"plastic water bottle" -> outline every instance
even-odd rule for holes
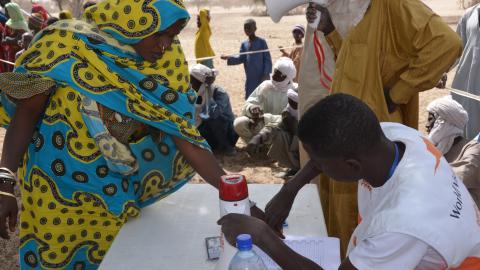
[[[220,216],[222,217],[228,214],[233,213],[248,215],[250,215],[250,204],[248,196],[248,188],[246,180],[243,175],[227,175],[222,177],[219,190],[220,204]],[[222,233],[221,242],[221,254],[216,266],[215,270],[228,270],[229,265],[231,260],[238,250],[227,242],[223,234]]]
[[[267,270],[267,268],[262,260],[252,249],[252,237],[248,234],[242,234],[237,237],[237,245],[238,251],[232,260],[229,266],[228,270]]]

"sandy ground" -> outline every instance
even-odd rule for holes
[[[213,14],[213,18],[211,23],[213,35],[211,42],[214,49],[218,55],[235,53],[239,50],[240,44],[246,38],[243,32],[242,23],[245,19],[252,17],[247,13],[239,12],[225,14],[221,13]],[[237,156],[233,157],[218,157],[224,168],[230,172],[245,174],[250,183],[282,183],[283,180],[274,176],[276,174],[282,171],[275,163],[268,160],[253,160],[249,158],[244,150],[245,145],[241,140],[237,145],[239,152]],[[305,20],[304,16],[299,15],[284,17],[279,24],[273,24],[269,17],[257,17],[253,18],[257,21],[257,35],[266,38],[270,48],[278,48],[278,46],[290,46],[293,41],[290,35],[290,30],[294,24],[304,24]],[[216,83],[224,87],[229,93],[233,109],[236,114],[240,113],[244,100],[244,84],[245,78],[243,66],[227,66],[224,60],[217,58],[214,62],[215,66],[220,72]],[[429,102],[438,97],[447,94],[447,91],[436,89],[422,93],[420,97],[420,126],[422,130],[425,123],[426,117],[425,108]],[[194,59],[192,39],[196,30],[195,26],[191,21],[188,26],[181,35],[183,45],[189,59]],[[280,51],[271,52],[273,61],[281,56]],[[200,178],[196,177],[193,182],[201,182]],[[450,72],[449,81],[453,78],[454,73]]]
[[[215,9],[212,13],[212,28],[213,32],[212,43],[217,55],[234,53],[238,51],[240,44],[245,38],[243,31],[243,21],[251,16],[244,10],[233,9],[227,12]],[[219,161],[228,172],[245,174],[250,183],[283,183],[283,180],[273,175],[283,171],[271,160],[254,160],[248,157],[244,149],[245,145],[242,141],[237,144],[239,150],[236,157],[218,157]],[[271,49],[280,46],[289,46],[292,42],[290,30],[294,24],[305,24],[305,16],[290,16],[283,19],[280,24],[274,24],[268,17],[256,17],[258,28],[258,36],[266,38]],[[244,82],[245,78],[242,66],[227,66],[221,59],[215,59],[215,67],[221,71],[216,83],[227,89],[230,95],[234,112],[238,114],[244,101]],[[0,240],[0,270],[11,270],[18,269],[18,259],[16,253],[18,246],[18,236],[14,235],[10,241]],[[448,93],[444,90],[434,89],[420,94],[420,126],[422,130],[426,119],[425,107],[430,101]],[[189,59],[193,58],[194,35],[196,30],[195,20],[192,20],[181,35],[182,43]],[[281,54],[277,51],[271,54],[275,61]],[[4,130],[0,130],[0,146],[3,142]],[[203,181],[197,176],[192,182],[198,183]],[[451,0],[426,0],[430,2],[453,1]],[[451,81],[453,74],[451,73],[448,80]]]

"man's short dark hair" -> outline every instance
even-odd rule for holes
[[[244,25],[251,25],[256,26],[256,21],[253,19],[247,19],[246,21],[245,19]]]
[[[353,158],[366,153],[374,146],[379,143],[383,135],[378,119],[372,110],[358,98],[345,94],[334,94],[323,99],[306,112],[299,122],[298,135],[301,141],[309,146],[321,157],[342,157]]]

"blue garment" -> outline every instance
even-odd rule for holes
[[[233,113],[229,97],[227,93],[223,88],[213,85],[213,99],[210,104],[209,118],[203,120],[201,125],[198,128],[202,136],[206,139],[212,150],[226,151],[233,149],[238,139],[238,135],[234,132],[233,124],[235,117]]]
[[[8,20],[8,18],[5,13],[0,12],[0,24],[5,25],[5,24]]]
[[[269,75],[272,71],[272,63],[271,56],[269,52],[260,53],[230,57],[227,62],[228,65],[235,65],[244,64],[245,74],[246,72],[245,95],[246,100],[250,95],[262,82],[264,77]],[[266,50],[268,47],[267,42],[262,38],[256,37],[253,41],[247,40],[242,43],[240,49],[240,53],[252,51]]]

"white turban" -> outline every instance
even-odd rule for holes
[[[204,65],[200,64],[195,64],[189,68],[189,71],[191,75],[192,76],[198,80],[203,83],[205,83],[206,78],[209,76],[218,76],[218,71],[214,69],[210,69],[210,68]]]
[[[288,99],[293,101],[297,103],[297,109],[292,108],[289,101],[287,104],[286,110],[298,121],[299,120],[298,103],[298,92],[292,89],[289,89],[287,93]]]
[[[297,103],[298,103],[298,92],[292,89],[289,89],[287,93],[288,99],[289,99]]]
[[[202,84],[198,90],[197,95],[202,98],[201,104],[196,104],[195,116],[196,122],[196,127],[200,126],[203,120],[201,116],[203,115],[204,119],[209,117],[209,111],[208,104],[213,101],[213,90],[211,87],[209,92],[207,91],[205,81],[207,77],[212,76],[218,76],[218,71],[201,64],[195,64],[189,68],[190,75],[199,80]]]
[[[273,68],[279,70],[282,74],[286,76],[288,81],[292,81],[296,77],[297,71],[293,61],[290,58],[286,57],[280,57],[275,63]]]
[[[468,121],[468,114],[462,106],[449,95],[435,100],[427,106],[427,111],[435,116],[435,120],[434,125],[428,137],[443,154],[448,153],[454,142],[455,138],[463,135],[465,127]]]

